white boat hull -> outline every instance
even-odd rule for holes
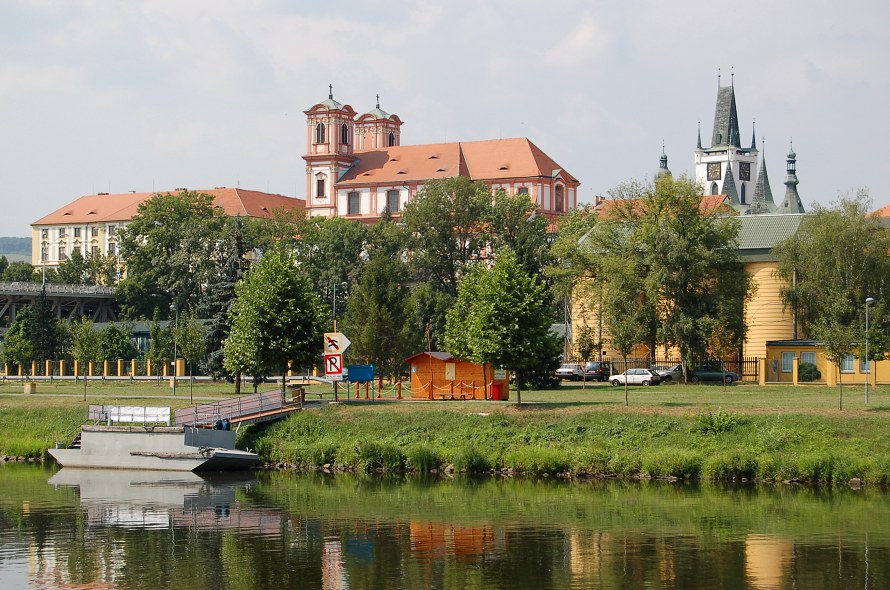
[[[258,459],[257,454],[234,449],[235,432],[185,427],[102,426],[84,425],[81,432],[80,448],[66,448],[50,449],[50,453],[58,463],[66,467],[186,471],[247,469],[253,466]]]

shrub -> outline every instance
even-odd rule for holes
[[[743,455],[737,451],[730,453],[720,453],[710,456],[704,461],[703,470],[703,476],[709,479],[721,481],[737,481],[743,479],[752,479],[757,475],[758,465],[756,460],[750,455]]]
[[[441,465],[442,459],[434,450],[426,446],[415,446],[408,449],[406,462],[409,469],[419,472],[428,472],[434,469],[438,469]]]
[[[799,382],[810,382],[820,380],[822,376],[815,364],[807,362],[799,364],[798,376]]]
[[[490,461],[476,449],[471,447],[459,450],[454,456],[452,461],[456,470],[468,473],[481,473],[490,471],[492,467]]]
[[[677,449],[665,449],[651,454],[645,457],[642,462],[642,472],[652,477],[672,477],[690,479],[694,479],[700,476],[702,468],[702,457],[696,453]]]
[[[511,452],[504,458],[505,465],[517,471],[536,475],[564,473],[569,469],[570,461],[568,455],[563,451],[548,448],[536,447],[524,447]]]
[[[355,465],[359,468],[367,473],[375,471],[379,469],[390,471],[400,471],[405,469],[406,456],[396,446],[371,442],[364,442],[356,444],[355,451]]]
[[[735,428],[739,422],[736,416],[721,409],[714,413],[710,409],[706,412],[699,412],[695,418],[695,423],[698,430],[703,433],[708,434],[718,434],[728,432]]]

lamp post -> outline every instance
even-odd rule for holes
[[[177,358],[178,354],[177,345],[178,325],[179,309],[174,301],[171,305],[171,311],[175,311],[175,325],[173,333],[174,352],[173,357],[173,383],[172,388],[174,397],[176,394],[177,368]]]
[[[867,371],[865,377],[865,403],[868,404],[869,398],[869,385],[871,368],[871,364],[869,354],[869,340],[870,318],[869,309],[870,311],[870,305],[874,303],[874,298],[868,297],[865,301],[865,358],[867,365]]]

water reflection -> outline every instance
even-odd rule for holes
[[[890,513],[887,494],[877,490],[859,493],[773,487],[736,489],[711,486],[646,484],[622,482],[552,482],[504,480],[427,480],[265,472],[231,477],[67,469],[54,474],[31,467],[0,471],[0,587],[71,587],[312,588],[335,589],[394,588],[728,588],[890,588]]]

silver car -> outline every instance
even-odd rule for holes
[[[658,374],[662,382],[668,383],[673,382],[683,382],[683,373],[681,364],[676,364],[672,366],[651,366],[650,370]]]
[[[555,372],[555,376],[560,379],[576,381],[582,380],[584,376],[584,370],[582,365],[578,363],[563,363]]]
[[[610,383],[614,386],[622,385],[626,382],[629,385],[641,385],[646,386],[653,385],[657,385],[661,380],[658,374],[648,369],[636,368],[627,370],[623,373],[614,375],[610,378]]]

